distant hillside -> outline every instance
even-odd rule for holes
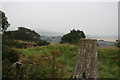
[[[41,29],[40,30],[36,30],[37,32],[38,33],[42,36],[63,36],[63,33],[59,32],[52,31]]]
[[[86,38],[90,39],[94,39],[107,41],[114,41],[118,39],[118,36],[107,36],[95,35],[87,35]]]
[[[41,35],[41,39],[44,40],[45,40],[52,43],[59,43],[61,41],[61,37],[65,34],[61,32],[59,32],[51,31],[42,29],[39,29],[35,31]],[[86,38],[89,39],[95,39],[100,40],[109,41],[112,42],[110,41],[115,42],[118,38],[118,36],[108,36],[94,35],[86,35]]]
[[[59,43],[61,41],[61,37],[63,36],[41,36],[42,41],[43,40],[46,40],[47,42],[54,43]]]
[[[59,43],[61,40],[61,38],[64,34],[60,32],[56,32],[47,30],[40,29],[42,30],[36,30],[38,34],[39,33],[41,35],[41,39],[44,40],[45,40],[51,43]]]

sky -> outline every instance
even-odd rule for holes
[[[6,14],[10,23],[10,28],[9,26],[8,30],[15,30],[19,27],[24,27],[29,28],[36,31],[43,30],[47,30],[57,32],[67,33],[72,29],[78,29],[82,30],[88,35],[102,35],[113,36],[117,36],[118,34],[118,3],[116,2],[13,2],[9,2],[5,1],[7,2],[2,2],[2,12],[3,10]]]

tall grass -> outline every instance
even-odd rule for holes
[[[119,60],[118,62],[119,57],[118,54],[120,53],[120,49],[118,48],[112,47],[108,47],[110,48],[98,48],[98,57],[99,61],[98,59],[99,63],[99,77],[102,78],[118,78],[119,76],[118,67],[119,69]]]
[[[25,63],[30,63],[27,67],[28,69],[26,69],[26,75],[28,78],[33,77],[37,77],[41,78],[41,77],[45,78],[46,77],[48,78],[53,77],[66,78],[70,78],[73,74],[75,63],[75,58],[77,51],[77,46],[73,45],[65,44],[51,44],[53,45],[49,45],[38,47],[33,47],[25,49],[17,49],[22,53],[22,57],[21,55],[20,60],[24,62]],[[117,78],[119,77],[118,72],[118,62],[119,56],[118,58],[118,53],[120,53],[120,49],[116,48],[97,48],[98,55],[99,73],[99,78]],[[28,70],[29,68],[31,70]],[[55,74],[52,73],[54,72]],[[55,55],[57,56],[54,56]]]
[[[37,77],[42,78],[40,77],[47,78],[45,77],[50,78],[70,78],[73,74],[74,67],[75,63],[75,58],[77,51],[77,47],[73,45],[65,44],[51,44],[53,45],[49,45],[38,47],[33,47],[25,49],[19,49],[17,50],[21,52],[22,53],[23,53],[20,58],[20,62],[21,61],[26,64],[30,64],[26,66],[31,69],[31,71],[27,70],[25,71],[27,72],[26,75],[28,77],[32,77],[36,78]],[[31,68],[30,66],[31,63]],[[38,66],[35,66],[36,65]],[[35,76],[36,75],[38,76]]]

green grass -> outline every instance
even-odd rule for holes
[[[35,65],[27,65],[28,69],[26,72],[28,78],[35,77],[47,77],[47,78],[51,77],[55,77],[70,78],[73,74],[74,67],[75,63],[75,58],[77,51],[77,46],[73,45],[65,44],[51,44],[53,45],[49,45],[38,47],[33,47],[25,49],[18,49],[22,54],[20,60],[27,63],[31,63]],[[97,48],[98,55],[99,73],[99,78],[118,78],[118,54],[120,50],[120,49],[116,48]],[[53,69],[53,64],[55,67],[54,71]],[[55,57],[55,61],[54,59],[53,57]],[[30,67],[30,71],[29,69]]]
[[[72,75],[73,74],[74,66],[73,65],[75,65],[75,57],[77,52],[77,47],[73,45],[69,45],[69,44],[52,44],[52,45],[41,46],[41,47],[31,47],[31,48],[27,48],[27,49],[18,49],[18,51],[20,51],[22,53],[22,56],[21,56],[20,61],[27,62],[27,63],[31,63],[34,64],[34,65],[31,65],[35,67],[33,68],[34,70],[29,71],[29,72],[27,71],[28,72],[28,75],[26,76],[31,77],[31,76],[34,76],[35,77],[34,75],[35,75],[35,73],[39,73],[39,77],[40,77],[44,75],[44,77],[54,77],[55,76],[55,77],[70,78]],[[55,66],[56,69],[54,69],[55,71],[50,71],[53,70],[52,66],[53,67],[53,64]],[[55,62],[53,62],[54,61],[54,58],[53,58],[55,54]],[[34,65],[38,65],[38,66],[34,66]],[[33,74],[29,74],[29,73],[33,73]],[[55,74],[51,73],[54,72]],[[42,66],[39,66],[39,65],[42,65]],[[38,65],[38,64],[40,64]]]
[[[118,54],[120,53],[120,49],[118,48],[98,48],[98,56],[99,64],[98,62],[99,66],[99,77],[102,78],[118,78],[119,77],[118,72],[118,67],[119,69],[118,65],[119,67],[118,62],[118,58],[119,60]]]

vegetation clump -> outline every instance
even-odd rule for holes
[[[70,33],[63,35],[62,39],[61,37],[61,42],[59,43],[66,43],[75,44],[79,42],[80,38],[85,38],[86,37],[83,31],[73,29],[73,30],[70,31]]]
[[[116,40],[117,44],[116,46],[120,48],[120,40]]]
[[[29,29],[23,27],[19,27],[18,30],[12,31],[8,31],[4,32],[3,37],[3,39],[15,40],[19,40],[32,42],[37,43],[35,44],[39,46],[44,45],[48,45],[49,43],[49,42],[42,40],[41,39],[40,35],[33,30],[33,31]]]

